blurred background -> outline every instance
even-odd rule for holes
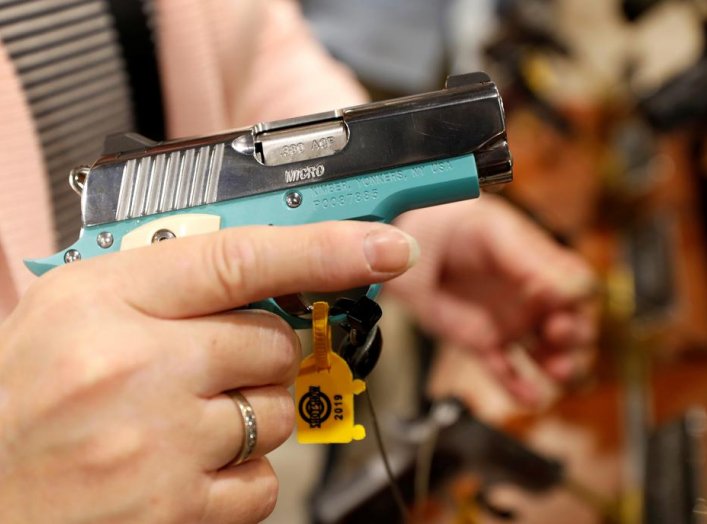
[[[705,446],[707,390],[707,0],[301,0],[302,7],[314,31],[333,55],[350,66],[375,100],[440,89],[447,75],[486,69],[500,86],[507,113],[509,141],[515,162],[515,180],[501,194],[563,243],[576,249],[592,264],[602,281],[600,338],[592,371],[566,391],[549,390],[543,408],[530,412],[521,409],[481,370],[466,362],[470,387],[459,404],[430,404],[438,385],[426,383],[431,353],[445,351],[440,366],[458,366],[453,348],[441,348],[418,333],[394,304],[384,304],[384,357],[369,380],[386,444],[406,501],[420,523],[707,523]],[[281,499],[268,523],[401,522],[372,437],[339,449],[296,445],[293,440],[274,454],[273,461],[282,479]]]

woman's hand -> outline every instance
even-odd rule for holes
[[[416,238],[422,248],[420,263],[411,271],[387,284],[386,288],[405,303],[428,332],[444,341],[469,350],[482,357],[487,366],[516,398],[528,404],[537,403],[539,394],[534,383],[516,372],[507,351],[511,346],[524,345],[548,375],[559,380],[569,379],[577,372],[596,336],[596,328],[586,302],[596,290],[596,282],[588,266],[575,254],[557,244],[534,224],[496,196],[485,194],[479,199],[411,212],[401,216],[396,224]]]
[[[34,285],[0,329],[0,511],[3,523],[154,522],[244,523],[262,521],[274,507],[278,481],[264,455],[282,443],[293,429],[294,409],[286,387],[294,380],[301,354],[297,337],[285,322],[274,315],[253,311],[226,312],[259,299],[306,290],[327,291],[347,289],[397,276],[411,265],[416,249],[407,237],[389,225],[339,222],[292,228],[250,227],[165,242],[160,245],[84,261],[51,271]],[[224,392],[240,389],[255,411],[259,438],[251,459],[238,466],[227,466],[240,452],[244,424],[237,406]]]

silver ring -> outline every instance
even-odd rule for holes
[[[250,404],[238,390],[231,390],[226,393],[233,401],[239,409],[242,417],[243,425],[243,434],[242,445],[238,454],[228,465],[238,465],[247,460],[255,448],[257,443],[257,425],[254,410]]]

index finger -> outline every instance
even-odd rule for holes
[[[176,239],[151,246],[80,262],[87,265],[103,280],[108,279],[111,291],[138,310],[158,318],[182,318],[206,315],[231,309],[270,297],[306,291],[318,292],[344,290],[390,279],[402,273],[414,263],[419,252],[415,241],[407,234],[392,226],[363,222],[326,222],[311,225],[290,227],[259,226],[227,229],[211,234]]]

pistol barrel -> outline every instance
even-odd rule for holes
[[[508,183],[512,181],[513,177],[513,166],[511,154],[506,140],[500,140],[491,146],[483,149],[475,153],[479,183],[481,187]]]

